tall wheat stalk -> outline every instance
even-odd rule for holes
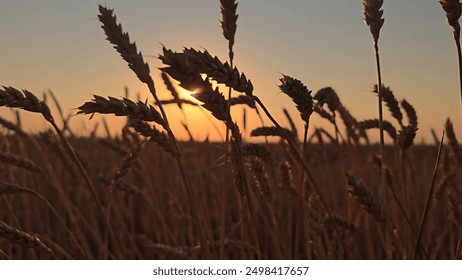
[[[460,34],[461,30],[459,22],[459,18],[461,17],[462,11],[462,3],[459,2],[459,0],[441,0],[439,1],[446,13],[446,17],[449,25],[453,27],[454,31],[453,34],[457,49],[459,69],[460,92],[461,96],[461,102],[462,100],[462,53],[460,41]]]
[[[383,4],[383,0],[362,0],[364,7],[363,12],[365,16],[364,22],[370,27],[370,31],[372,35],[373,39],[374,50],[376,62],[377,82],[378,104],[379,114],[380,148],[381,160],[385,163],[384,150],[384,138],[383,115],[382,102],[383,98],[382,81],[380,62],[379,51],[378,43],[380,34],[380,30],[383,25],[384,21],[383,17],[383,10],[380,10]],[[385,198],[384,191],[386,179],[385,175],[384,164],[382,164],[381,174],[382,180],[381,201],[385,203]]]
[[[282,91],[292,99],[300,113],[301,119],[305,122],[304,129],[302,149],[301,153],[303,159],[305,153],[310,117],[313,112],[313,99],[311,95],[311,91],[300,81],[284,74],[280,80],[281,84],[279,87]],[[293,258],[295,259],[297,255],[297,249],[299,248],[301,235],[304,222],[304,203],[305,199],[304,186],[304,172],[301,172],[300,184],[298,190],[297,213],[296,231],[295,232]]]
[[[230,66],[232,69],[234,60],[234,53],[233,48],[235,35],[237,27],[237,22],[238,16],[236,13],[238,5],[235,0],[220,0],[221,6],[221,10],[222,18],[220,22],[223,32],[224,37],[228,42],[228,47]],[[229,139],[230,130],[227,127],[226,131],[225,146],[225,172],[222,195],[221,205],[220,224],[221,224],[220,231],[220,259],[224,258],[225,251],[226,227],[226,217],[225,213],[227,201],[227,193],[226,188],[229,174],[228,169],[228,161]],[[231,101],[232,87],[229,87],[228,92],[228,111],[230,112],[231,105]]]
[[[379,190],[379,198],[385,210],[387,208],[386,193],[385,189],[386,183],[385,158],[384,154],[385,152],[384,135],[382,102],[383,98],[382,87],[382,81],[379,52],[378,41],[379,43],[380,30],[384,23],[382,6],[383,4],[383,0],[362,0],[364,8],[362,9],[365,16],[364,21],[369,26],[373,39],[374,50],[376,62],[377,83],[378,99],[379,122],[380,152],[382,164],[381,165],[381,187]],[[389,230],[386,229],[387,251],[387,257],[391,259],[391,244],[390,235],[388,234]]]
[[[189,203],[193,212],[193,215],[198,224],[199,234],[202,253],[205,258],[211,258],[211,254],[207,244],[207,240],[198,206],[196,202],[190,177],[188,172],[181,152],[179,148],[175,137],[170,127],[166,113],[157,95],[153,79],[150,74],[149,64],[145,63],[142,54],[138,51],[135,43],[130,42],[128,33],[123,33],[121,24],[118,24],[116,17],[113,13],[113,10],[99,5],[100,14],[98,17],[107,36],[107,40],[114,45],[114,47],[122,57],[128,64],[131,70],[136,74],[140,81],[146,84],[159,107],[160,113],[165,123],[164,127],[167,132],[177,164],[180,170],[182,177],[188,196]]]

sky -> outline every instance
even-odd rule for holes
[[[134,0],[130,1],[116,0],[97,1],[87,0],[0,0],[0,85],[26,89],[41,97],[45,91],[52,90],[59,100],[66,114],[76,114],[76,108],[92,98],[93,94],[118,97],[123,97],[127,86],[131,99],[152,99],[145,85],[140,82],[105,38],[97,17],[99,3],[113,8],[124,29],[136,43],[150,67],[161,99],[169,99],[170,95],[163,85],[158,68],[163,66],[157,57],[163,46],[179,52],[184,46],[205,49],[223,61],[227,61],[227,42],[223,36],[219,23],[221,17],[219,0]],[[326,86],[334,88],[343,103],[358,120],[377,118],[377,96],[370,91],[376,80],[372,41],[369,29],[363,22],[362,5],[361,0],[239,0],[234,64],[252,80],[256,93],[282,125],[288,124],[281,110],[288,108],[301,131],[303,126],[295,107],[287,96],[278,90],[281,73],[300,79],[313,93]],[[451,27],[447,24],[444,12],[437,0],[385,0],[383,5],[385,22],[379,41],[383,82],[392,89],[399,100],[406,98],[415,108],[419,118],[417,141],[432,142],[430,129],[434,128],[440,135],[446,118],[451,118],[458,134],[462,134],[462,106],[459,88],[457,55]],[[196,108],[186,108],[185,114],[172,105],[167,111],[175,134],[181,139],[188,139],[181,122],[187,122],[196,140],[210,139],[220,140],[219,132],[211,125],[211,116]],[[72,116],[71,124],[74,130],[84,134],[89,132],[103,117],[97,116],[90,120],[87,116]],[[36,114],[21,111],[24,128],[35,133],[50,126]],[[125,118],[105,116],[114,134],[120,131]],[[261,124],[255,113],[247,109],[247,131]],[[231,111],[238,124],[242,123],[242,106]],[[314,116],[310,126],[328,128],[325,122]],[[4,118],[13,119],[12,111],[2,107],[0,114]],[[221,134],[224,130],[223,124],[216,123]],[[393,122],[389,113],[385,109],[385,118]],[[376,139],[378,132],[370,132],[371,139]],[[50,103],[55,114],[56,108]]]

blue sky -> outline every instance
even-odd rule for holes
[[[97,19],[98,4],[104,4],[114,9],[124,29],[136,43],[150,65],[160,93],[165,98],[169,97],[160,80],[157,68],[162,66],[156,56],[160,53],[162,44],[177,51],[184,47],[205,48],[223,60],[227,60],[227,44],[219,28],[220,8],[219,1],[207,0],[183,1],[175,0],[92,1],[48,0],[33,1],[17,0],[0,0],[0,36],[2,43],[0,50],[0,84],[28,89],[40,96],[47,89],[53,90],[68,113],[91,98],[92,94],[122,96],[126,85],[134,97],[137,92],[144,98],[150,95],[107,41]],[[376,96],[369,91],[375,82],[375,67],[370,32],[362,21],[361,0],[248,0],[239,2],[238,12],[239,16],[235,50],[235,65],[253,81],[256,93],[283,124],[282,107],[290,109],[294,118],[298,116],[288,97],[278,91],[280,73],[290,75],[303,81],[307,87],[315,91],[328,85],[336,89],[343,103],[358,119],[373,118],[378,114]],[[437,0],[384,0],[385,23],[381,32],[380,45],[384,83],[393,89],[398,99],[406,98],[416,109],[421,123],[418,137],[430,141],[430,127],[441,132],[446,117],[452,117],[457,132],[462,133],[461,108],[456,51],[451,28],[446,22],[443,10]],[[218,137],[213,129],[203,129],[208,121],[200,111],[189,108],[186,112],[194,135],[200,139],[210,133],[211,137]],[[33,114],[23,113],[27,127],[33,131],[38,131],[48,126]],[[98,119],[88,121],[87,117],[78,116],[71,120],[76,129],[91,128]],[[176,108],[170,108],[169,113],[179,135],[184,135],[179,123],[184,118]],[[124,123],[123,119],[107,118],[115,131]],[[256,116],[251,114],[250,128],[259,125]],[[0,113],[8,119],[13,114],[3,108]],[[311,125],[318,126],[326,125],[315,118]],[[241,108],[234,111],[236,119],[240,120]]]

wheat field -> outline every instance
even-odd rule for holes
[[[206,49],[186,48],[174,51],[164,45],[158,58],[164,67],[152,69],[116,16],[116,11],[102,5],[98,7],[98,19],[108,41],[150,93],[150,99],[144,100],[127,95],[123,98],[89,94],[86,102],[74,110],[74,115],[85,115],[88,133],[84,135],[68,124],[71,116],[65,116],[57,97],[50,91],[43,100],[35,93],[6,85],[0,88],[0,106],[13,108],[17,118],[13,122],[0,116],[0,259],[328,259],[460,259],[462,234],[461,154],[451,118],[433,132],[434,144],[415,144],[419,128],[418,113],[410,101],[398,95],[383,81],[379,54],[380,30],[384,24],[382,0],[363,0],[365,24],[369,29],[375,52],[366,55],[374,56],[377,79],[371,93],[377,95],[378,115],[363,120],[357,119],[332,87],[312,91],[299,78],[283,73],[277,82],[279,89],[292,103],[297,116],[284,109],[285,119],[276,119],[260,98],[251,81],[252,73],[243,73],[234,63],[235,36],[238,24],[238,3],[234,0],[220,0],[222,32],[228,46],[226,59],[220,59]],[[223,124],[224,141],[196,140],[186,121],[181,124],[190,137],[190,141],[179,141],[164,108],[169,106],[177,106],[187,118],[184,108],[191,105]],[[440,0],[441,5],[454,35],[460,65],[462,65],[459,18],[462,10],[460,1]],[[34,114],[47,122],[49,129],[36,134],[23,130],[21,114]],[[104,118],[91,118],[98,115],[113,115],[124,123],[123,128],[114,136]],[[172,99],[161,100],[153,76],[160,76]],[[248,128],[249,115],[258,116],[261,126]],[[193,99],[183,99],[179,90],[189,90]],[[312,117],[323,119],[328,127],[317,124]],[[371,140],[377,133],[380,137],[377,143]],[[304,126],[297,125],[299,117]],[[97,133],[98,128],[107,134]]]

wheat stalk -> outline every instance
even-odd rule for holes
[[[170,79],[166,73],[162,71],[161,76],[165,85],[172,95],[173,96],[173,100],[172,101],[177,104],[180,109],[182,109],[182,102],[179,96],[179,94],[170,80]],[[162,103],[162,100],[161,102],[162,104],[166,104],[167,103]]]
[[[372,35],[375,55],[376,65],[378,97],[379,130],[380,152],[381,160],[385,162],[385,144],[384,139],[383,118],[382,99],[383,101],[382,86],[382,81],[379,51],[378,43],[380,35],[380,31],[384,23],[382,6],[383,4],[383,0],[362,0],[364,8],[363,12],[365,16],[364,21],[369,27]],[[379,200],[382,201],[384,207],[387,208],[387,203],[385,187],[386,181],[386,176],[384,168],[385,163],[382,163],[381,178],[382,187],[379,194]],[[386,236],[387,250],[387,254],[390,259],[391,255],[391,238],[388,233]]]
[[[237,7],[238,5],[235,0],[220,0],[222,18],[220,22],[223,32],[224,37],[228,40],[228,53],[230,65],[225,65],[232,69],[234,64],[234,50],[233,50],[238,17],[237,12]],[[220,221],[221,225],[220,236],[220,257],[223,258],[225,250],[225,233],[226,229],[225,225],[226,221],[225,212],[227,200],[227,192],[223,190],[221,202],[221,209]],[[223,186],[226,186],[226,182],[228,181],[228,160],[229,140],[230,129],[226,128],[225,145],[225,173]],[[228,91],[228,98],[227,107],[228,111],[231,111],[231,105],[232,87],[229,86]],[[215,56],[217,63],[221,63]],[[207,61],[211,61],[209,56]]]
[[[438,167],[440,159],[445,135],[443,130],[443,134],[440,141],[439,146],[438,152],[435,164],[431,183],[427,197],[426,205],[424,209],[419,227],[416,247],[414,253],[414,259],[417,259],[419,252],[419,248],[421,251],[423,247],[421,244],[422,235],[426,228],[428,221],[428,215],[430,208],[431,204],[431,200],[434,195],[435,189],[436,178],[438,173]],[[456,253],[458,252],[459,244],[457,246]],[[460,243],[460,238],[459,241]]]
[[[460,89],[461,97],[462,101],[462,53],[460,41],[460,33],[461,27],[460,29],[459,19],[462,13],[462,3],[459,2],[459,0],[441,0],[439,1],[446,13],[446,17],[448,22],[450,26],[452,26],[454,30],[453,34],[457,49],[458,56],[459,70]]]
[[[210,251],[207,245],[206,236],[200,217],[193,193],[191,180],[182,155],[177,143],[174,135],[169,125],[167,116],[163,107],[157,95],[153,80],[150,74],[149,65],[145,63],[142,54],[137,49],[136,44],[131,42],[128,33],[123,32],[121,24],[117,24],[117,19],[112,10],[99,5],[100,16],[98,16],[108,40],[127,63],[130,68],[137,76],[141,82],[145,83],[148,87],[150,92],[159,106],[161,116],[165,123],[164,127],[168,133],[172,148],[175,150],[175,158],[181,173],[188,197],[189,202],[192,207],[194,217],[198,222],[200,240],[204,256],[210,258]]]
[[[307,136],[309,127],[309,121],[310,117],[313,112],[313,99],[311,95],[311,91],[299,80],[286,75],[282,75],[284,76],[280,79],[281,85],[279,86],[280,90],[290,97],[295,104],[299,112],[300,112],[301,118],[305,123],[304,128],[303,144],[301,153],[303,158],[305,153],[307,140]],[[296,232],[294,243],[294,248],[299,248],[300,237],[301,233],[300,232],[304,218],[302,209],[304,208],[304,194],[303,190],[304,178],[304,172],[301,173],[300,184],[298,190],[297,215],[297,219]]]

